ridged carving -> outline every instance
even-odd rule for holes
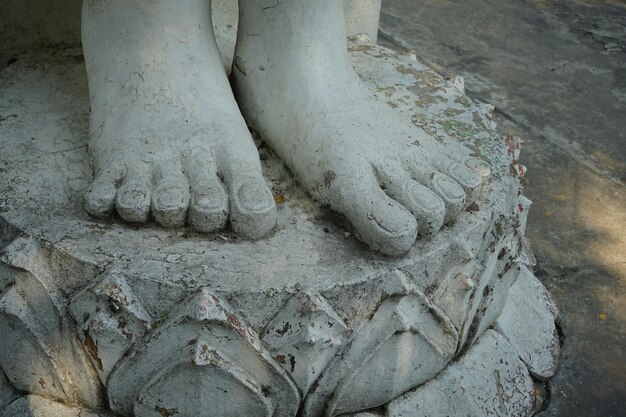
[[[302,415],[309,417],[328,416],[357,411],[382,405],[406,391],[432,378],[446,365],[456,351],[458,335],[453,325],[446,315],[437,307],[400,271],[395,271],[382,280],[378,289],[379,303],[354,333],[353,337],[325,370],[306,398]]]
[[[462,331],[463,326],[466,321],[474,299],[476,295],[476,275],[480,270],[479,266],[473,260],[457,269],[453,270],[437,289],[432,297],[433,303],[439,307],[451,321],[458,333]],[[458,352],[462,346],[458,346],[457,351]]]
[[[408,417],[483,416],[504,417],[533,415],[534,401],[534,385],[527,369],[517,356],[514,349],[503,336],[491,330],[487,330],[476,344],[471,347],[459,360],[452,363],[436,377],[422,386],[401,396],[390,403],[387,408],[387,417]]]
[[[3,371],[0,369],[0,412],[5,409],[7,405],[8,405],[16,399],[22,395],[11,385]]]
[[[0,411],[0,417],[116,417],[109,412],[104,410],[94,410],[86,409],[82,407],[58,402],[53,400],[36,395],[28,395],[20,398],[13,402],[5,409]]]
[[[300,397],[297,389],[286,373],[265,349],[256,335],[227,303],[207,289],[203,289],[182,303],[161,325],[157,326],[121,360],[111,374],[108,381],[108,393],[111,408],[117,413],[139,417],[171,415],[206,415],[208,409],[212,417],[230,416],[293,417],[297,413]]]
[[[343,345],[348,335],[348,327],[325,299],[318,294],[305,292],[293,296],[266,328],[263,335],[263,340],[270,348],[277,362],[288,371],[302,392],[306,393],[319,376]]]
[[[50,283],[54,281],[37,244],[25,237],[19,237],[4,249],[0,258],[0,356],[0,364],[10,381],[18,390],[60,400],[67,403],[82,404],[92,407],[102,406],[102,388],[91,364],[65,317],[62,301],[57,288],[52,288]]]
[[[522,267],[519,275],[509,294],[509,298],[502,313],[496,322],[495,329],[507,339],[515,349],[533,377],[540,380],[546,380],[556,373],[560,351],[560,343],[557,329],[554,324],[559,318],[559,311],[550,295],[538,279],[526,267]]]
[[[79,335],[101,379],[105,383],[114,366],[130,348],[139,339],[151,328],[153,320],[134,293],[122,275],[118,273],[111,272],[105,274],[101,279],[75,296],[70,305],[70,312],[79,326]]]
[[[459,332],[460,336],[459,349],[464,349],[474,344],[477,339],[489,328],[493,325],[502,311],[506,303],[510,289],[517,279],[520,269],[519,253],[522,246],[521,235],[519,230],[520,220],[518,216],[514,215],[507,217],[501,215],[494,222],[490,230],[489,242],[486,251],[489,255],[481,265],[473,280],[475,284],[474,291],[476,295],[471,300],[465,314],[465,319]]]

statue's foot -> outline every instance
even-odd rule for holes
[[[199,231],[210,232],[224,227],[228,219],[237,233],[246,238],[260,238],[272,229],[276,220],[276,209],[273,196],[264,179],[257,150],[235,101],[212,36],[208,1],[193,0],[180,7],[177,2],[158,0],[146,7],[143,1],[109,0],[105,2],[85,2],[83,17],[83,42],[90,84],[91,110],[90,150],[95,168],[95,178],[85,196],[85,209],[98,218],[115,211],[126,221],[136,223],[146,222],[151,218],[164,227],[182,226],[187,221]]]
[[[401,119],[389,106],[374,99],[363,89],[348,60],[343,33],[333,33],[341,31],[340,2],[329,0],[314,2],[282,2],[272,9],[263,8],[262,0],[244,0],[235,60],[235,88],[239,104],[248,121],[286,162],[314,197],[348,218],[362,240],[374,249],[390,255],[402,254],[412,246],[419,232],[424,235],[436,233],[445,223],[452,222],[463,208],[476,198],[488,174],[480,170],[478,161],[457,155],[421,130]]]

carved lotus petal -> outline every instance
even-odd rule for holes
[[[80,336],[93,363],[102,381],[106,382],[110,373],[115,365],[132,345],[146,333],[151,326],[153,321],[123,277],[114,273],[107,273],[93,285],[85,289],[75,296],[70,305],[70,312],[81,328]]]
[[[20,237],[13,241],[4,251],[0,264],[0,336],[0,364],[9,380],[18,390],[75,403],[80,403],[95,407],[102,406],[102,388],[91,364],[60,309],[61,303],[53,298],[53,294],[59,295],[57,289],[53,287],[52,275],[38,246],[32,243],[28,238]]]
[[[347,326],[324,298],[317,294],[304,292],[293,296],[266,328],[263,337],[264,342],[270,347],[276,359],[290,374],[303,393],[307,392],[312,385],[335,355],[347,336]]]
[[[326,370],[306,400],[303,412],[305,416],[327,416],[358,411],[382,405],[405,391],[430,379],[443,369],[456,351],[458,336],[456,329],[442,311],[433,304],[398,270],[383,283],[388,292],[383,291],[380,304],[367,320],[355,332],[355,336],[341,353]]]
[[[209,413],[212,417],[229,416],[259,416],[292,417],[296,414],[300,398],[297,389],[283,370],[262,346],[258,338],[229,305],[207,289],[203,289],[170,314],[169,318],[145,337],[116,367],[109,378],[108,391],[111,409],[121,414],[130,415],[134,411],[137,417],[152,416],[162,412],[166,415],[172,410],[178,410],[179,415],[200,416]],[[172,385],[190,387],[186,395],[179,389],[171,389]],[[167,392],[176,392],[181,395],[166,395]],[[241,403],[234,404],[240,394]],[[212,404],[220,404],[209,408],[209,399]]]
[[[138,417],[161,417],[165,415],[198,416],[207,415],[225,417],[253,416],[258,417],[272,417],[275,411],[275,407],[271,397],[267,392],[268,388],[255,381],[250,374],[228,358],[227,353],[217,350],[206,340],[199,340],[186,348],[186,355],[175,354],[142,390],[134,407],[134,415]]]

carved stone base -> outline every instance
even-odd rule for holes
[[[310,201],[268,149],[261,147],[265,171],[279,206],[278,227],[271,237],[255,242],[243,241],[230,232],[202,236],[188,229],[164,230],[155,226],[133,227],[114,219],[92,220],[82,209],[82,196],[92,177],[86,145],[89,105],[85,73],[80,50],[58,51],[26,56],[0,74],[0,173],[0,364],[12,387],[0,379],[0,416],[37,416],[41,407],[65,407],[58,415],[79,415],[86,408],[99,415],[146,416],[332,416],[376,408],[367,415],[410,416],[478,415],[528,416],[534,408],[533,378],[546,379],[554,372],[558,355],[554,303],[523,262],[524,230],[530,202],[520,195],[524,169],[517,161],[519,141],[498,136],[489,117],[490,109],[470,102],[459,79],[446,80],[419,63],[410,55],[402,55],[360,39],[351,42],[351,55],[358,73],[378,97],[451,148],[480,157],[492,167],[492,176],[479,201],[433,238],[422,240],[402,259],[379,256],[357,242],[345,222]]]

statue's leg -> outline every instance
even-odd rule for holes
[[[401,254],[412,246],[419,228],[421,234],[434,234],[446,222],[453,221],[457,215],[477,195],[488,173],[471,168],[479,162],[449,154],[446,148],[423,131],[399,118],[396,112],[385,103],[376,101],[362,86],[352,68],[346,50],[343,9],[341,0],[240,0],[240,26],[233,70],[235,93],[243,113],[248,121],[288,164],[313,197],[329,205],[349,219],[362,239],[373,248],[389,254]]]
[[[84,0],[82,37],[89,82],[91,101],[90,149],[96,177],[85,197],[85,207],[92,215],[101,216],[115,210],[128,222],[146,222],[151,216],[162,226],[179,226],[187,220],[200,231],[209,232],[223,227],[229,217],[235,230],[244,237],[257,238],[267,233],[275,224],[276,212],[274,199],[263,178],[257,150],[232,94],[215,42],[210,19],[210,2],[206,0]]]
[[[346,29],[348,35],[355,35],[361,33],[366,33],[374,43],[376,43],[378,34],[379,23],[382,0],[343,0],[345,13]]]

